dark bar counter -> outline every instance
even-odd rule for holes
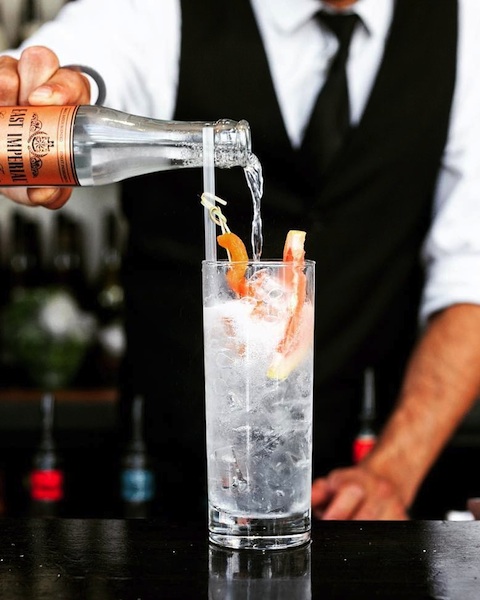
[[[225,550],[208,543],[205,523],[180,524],[154,519],[77,519],[47,518],[2,518],[0,522],[0,600],[152,600],[167,599],[254,600],[365,599],[401,599],[478,600],[480,596],[480,521],[457,522],[443,521],[376,522],[314,522],[312,544],[287,551],[262,552]]]

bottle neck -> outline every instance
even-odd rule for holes
[[[144,409],[144,402],[142,396],[137,396],[133,399],[131,413],[131,437],[127,447],[127,452],[132,453],[146,454],[147,450],[145,445],[143,428],[144,426],[144,417],[143,413]]]
[[[166,161],[163,169],[160,162],[158,170],[202,166],[204,158],[204,142],[205,130],[213,129],[214,161],[217,168],[230,168],[236,166],[245,167],[249,164],[251,153],[251,134],[248,122],[244,120],[221,119],[214,122],[161,120],[135,115],[103,107],[83,106],[78,107],[74,133],[74,148],[84,132],[84,125],[88,127],[89,145],[104,149],[109,145],[117,151],[121,148],[149,147],[148,157]],[[94,121],[102,126],[91,127]],[[141,160],[146,161],[147,156],[143,156]]]
[[[13,247],[9,262],[10,273],[12,278],[11,287],[32,287],[39,283],[41,276],[40,270],[41,266],[40,256],[41,252],[40,245],[40,235],[38,225],[32,221],[29,221],[18,213],[15,213],[13,221]]]
[[[50,393],[44,393],[41,399],[42,429],[40,447],[44,450],[53,450],[54,448],[53,432],[54,412],[54,396]]]

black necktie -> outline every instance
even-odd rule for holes
[[[339,42],[339,48],[333,60],[325,83],[318,96],[304,141],[303,147],[314,156],[316,168],[323,174],[340,148],[350,125],[350,113],[346,72],[346,62],[348,57],[351,38],[356,24],[360,18],[355,14],[331,14],[320,11],[317,15],[318,19],[335,34]]]

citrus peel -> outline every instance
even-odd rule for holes
[[[219,245],[227,250],[229,260],[231,264],[226,276],[227,281],[231,289],[241,297],[247,295],[248,291],[248,286],[245,276],[248,260],[248,256],[245,245],[239,236],[231,232],[227,232],[217,236],[217,241]]]
[[[299,365],[311,348],[314,315],[312,303],[306,302],[307,292],[307,280],[304,272],[305,260],[305,252],[304,247],[306,232],[299,230],[290,230],[287,234],[283,251],[283,261],[287,264],[282,282],[289,295],[289,312],[284,333],[277,345],[274,357],[267,371],[267,375],[270,379],[283,380]],[[256,295],[256,288],[260,282],[250,284],[245,276],[248,264],[248,254],[244,243],[240,237],[228,230],[217,237],[217,243],[227,251],[230,264],[226,277],[229,287],[240,297],[250,296],[255,299]],[[261,316],[263,312],[261,300],[253,311],[257,316]]]
[[[311,333],[313,329],[313,307],[306,300],[306,276],[304,272],[305,258],[304,244],[306,232],[298,230],[290,230],[287,234],[283,254],[283,259],[288,265],[285,274],[285,283],[290,292],[290,314],[287,321],[284,334],[277,346],[274,358],[267,371],[267,376],[272,379],[284,380],[304,358],[310,347]]]

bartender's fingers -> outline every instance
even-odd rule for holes
[[[349,468],[337,469],[333,471],[325,478],[315,481],[312,487],[312,505],[314,516],[326,520],[405,520],[409,518],[401,499],[392,483],[361,466],[356,466]]]
[[[73,188],[63,187],[61,188],[31,188],[27,189],[27,194],[30,204],[34,206],[40,206],[52,210],[56,210],[62,207],[68,200],[71,196]]]
[[[327,508],[323,511],[322,518],[324,520],[339,520],[352,519],[357,514],[366,495],[365,490],[359,485],[355,483],[350,483],[342,486],[337,492]]]
[[[19,105],[37,104],[35,100],[29,102],[29,97],[38,87],[48,83],[51,77],[56,73],[59,68],[59,60],[55,53],[46,47],[40,46],[32,46],[25,49],[20,56],[18,63],[18,72],[20,80],[20,85],[18,99]],[[44,102],[43,94],[41,92],[38,96],[38,104],[53,104],[51,101]]]
[[[57,188],[36,188],[14,187],[9,187],[5,188],[0,188],[0,194],[1,194],[17,203],[32,207],[39,206],[52,210],[60,209],[68,200],[72,193],[72,189],[67,187]]]
[[[19,96],[20,80],[18,72],[18,61],[12,57],[6,56],[2,56],[0,59],[0,105],[6,106],[13,105],[17,105],[19,102],[18,98]]]
[[[365,497],[365,491],[360,485],[348,482],[342,486],[341,484],[331,485],[331,477],[316,479],[312,485],[312,492],[311,497],[313,514],[318,518],[326,520],[349,519],[356,513]]]
[[[314,516],[321,520],[323,516],[324,511],[332,499],[334,494],[326,479],[327,478],[318,478],[313,481],[311,492],[311,503]]]
[[[90,102],[90,85],[88,79],[78,71],[60,68],[58,57],[48,48],[41,46],[32,46],[25,49],[22,53],[18,63],[18,70],[20,81],[19,104],[44,105],[81,104]]]
[[[345,483],[338,490],[330,504],[320,517],[324,520],[406,520],[409,518],[404,508],[398,500],[395,494],[385,493],[388,483],[382,490],[382,483],[380,483],[374,488],[370,490],[357,483]]]

